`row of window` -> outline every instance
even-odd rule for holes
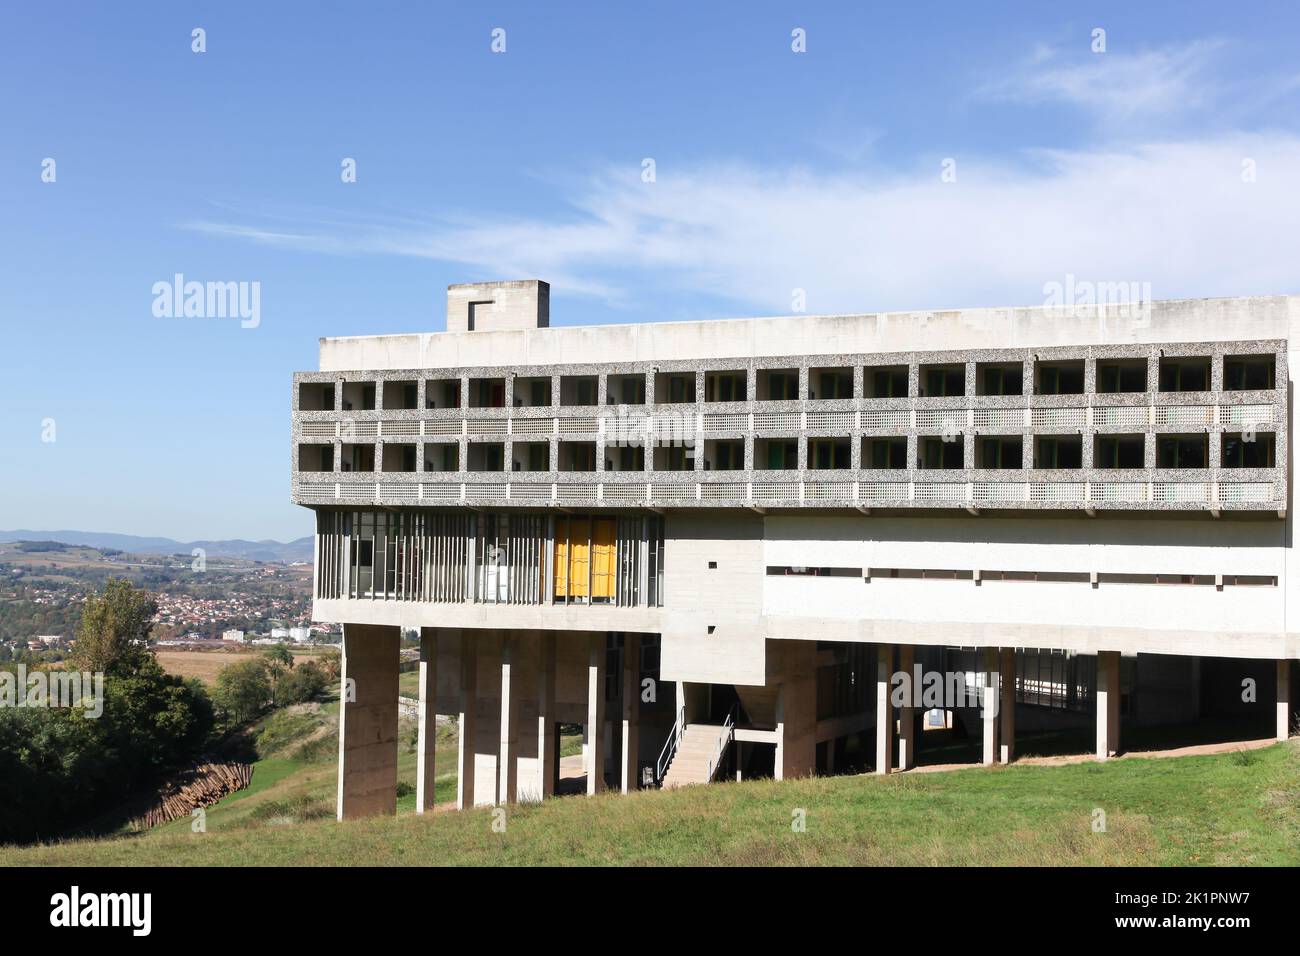
[[[885,568],[783,566],[766,566],[766,576],[850,577],[862,579],[869,584],[873,579],[958,580],[985,582],[1058,583],[1089,583],[1094,581],[1094,575],[1086,571],[982,570],[960,569]],[[1151,573],[1101,572],[1095,575],[1095,584],[1139,584],[1252,587],[1277,587],[1277,576]]]
[[[551,376],[514,377],[512,395],[514,407],[539,407],[562,406],[593,406],[598,405],[599,375],[565,375],[559,377],[559,394],[554,396]],[[431,379],[425,383],[425,409],[505,407],[507,391],[505,377],[477,377],[468,379],[468,394],[463,396],[461,378]],[[343,382],[340,407],[345,411],[374,410],[379,396],[385,409],[409,410],[418,408],[418,382],[413,380]],[[1162,392],[1200,392],[1212,388],[1212,358],[1204,356],[1160,358],[1158,390]],[[1032,393],[1039,395],[1084,394],[1085,359],[1037,360],[1032,363]],[[1275,388],[1276,364],[1274,355],[1226,356],[1223,361],[1224,390],[1266,390]],[[1096,393],[1147,392],[1148,363],[1145,358],[1096,360]],[[1016,396],[1025,394],[1024,362],[989,362],[975,364],[975,396]],[[967,364],[958,362],[919,365],[918,391],[921,398],[967,395]],[[908,365],[865,367],[863,381],[864,398],[910,398]],[[716,370],[703,374],[704,402],[748,402],[749,378],[746,370]],[[854,399],[853,368],[827,367],[809,369],[809,399]],[[779,401],[799,399],[798,369],[760,369],[755,373],[756,401]],[[655,373],[655,397],[658,404],[693,403],[697,400],[697,378],[694,372]],[[646,373],[607,375],[607,405],[645,405]],[[299,410],[335,410],[334,383],[300,383]]]
[[[1027,445],[1024,436],[979,435],[973,439],[976,469],[1018,469],[1024,467],[1026,452],[1032,452],[1032,467],[1042,469],[1080,469],[1083,465],[1083,435],[1038,435]],[[678,444],[651,448],[654,472],[694,471],[696,454],[702,454],[704,471],[742,471],[745,464],[744,439],[706,440],[690,448]],[[551,470],[549,442],[513,442],[508,469],[504,442],[467,442],[464,470],[472,472],[546,472]],[[383,472],[461,472],[460,443],[425,444],[423,467],[419,468],[417,444],[388,442],[383,445]],[[1223,468],[1273,468],[1276,463],[1276,436],[1272,432],[1222,434],[1220,441],[1220,461]],[[1209,467],[1209,436],[1204,433],[1155,435],[1156,468],[1194,469]],[[1140,469],[1146,467],[1146,436],[1142,434],[1093,435],[1093,467],[1107,469]],[[926,436],[917,438],[915,467],[924,471],[965,468],[965,438]],[[908,440],[904,437],[867,437],[861,439],[861,469],[891,470],[908,468]],[[754,440],[754,468],[758,470],[793,470],[799,468],[799,438],[758,438]],[[807,469],[851,469],[851,438],[807,438]],[[558,470],[562,472],[597,472],[597,444],[586,440],[558,442]],[[606,472],[639,472],[647,470],[645,446],[606,446],[604,468]],[[375,444],[344,444],[339,469],[344,472],[374,472],[376,463]],[[327,444],[299,445],[299,471],[334,472],[334,446]]]
[[[562,604],[661,605],[663,597],[664,525],[662,516],[626,517],[524,513],[442,513],[416,510],[401,512],[317,512],[317,598],[337,598],[522,604]]]

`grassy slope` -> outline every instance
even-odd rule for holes
[[[1300,864],[1300,740],[1251,753],[1169,759],[1134,759],[1053,767],[1018,766],[937,773],[715,785],[680,791],[564,798],[508,809],[506,833],[492,832],[492,810],[354,821],[344,824],[318,819],[277,826],[210,826],[207,834],[192,834],[183,826],[139,836],[4,850],[0,862],[31,865],[228,864],[304,865],[499,864],[841,864],[924,865],[1003,864]],[[791,831],[795,810],[806,810],[806,833]],[[1106,833],[1093,833],[1094,809],[1106,811]]]

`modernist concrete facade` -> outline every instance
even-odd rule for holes
[[[921,711],[971,735],[985,763],[1013,760],[1016,733],[1093,723],[1100,760],[1122,748],[1121,728],[1235,715],[1284,737],[1294,721],[1291,677],[1300,653],[1291,552],[1290,352],[1300,326],[1300,296],[1148,303],[1081,311],[1039,308],[551,328],[546,283],[517,282],[450,287],[447,332],[321,340],[319,370],[293,376],[293,500],[318,512],[315,618],[343,623],[345,661],[339,816],[391,811],[395,805],[398,641],[403,632],[421,635],[420,809],[432,804],[433,714],[459,717],[459,805],[539,799],[557,791],[559,725],[583,726],[586,791],[713,780],[728,774],[800,775],[841,769],[908,770],[926,746]],[[980,708],[890,700],[895,674],[961,674],[997,705]]]

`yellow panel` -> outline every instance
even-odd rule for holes
[[[612,598],[614,594],[615,579],[616,525],[613,520],[597,520],[594,525],[593,535],[592,572],[592,598]]]
[[[588,596],[589,550],[588,541],[592,524],[589,519],[573,519],[570,521],[569,552],[570,561],[569,572],[571,584],[571,596],[575,598],[584,598]]]
[[[555,596],[563,598],[567,593],[568,570],[567,521],[562,519],[556,521],[554,548],[554,568]]]

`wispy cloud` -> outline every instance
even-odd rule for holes
[[[1139,118],[1168,121],[1211,104],[1221,95],[1212,68],[1225,43],[1216,39],[1203,39],[1180,45],[1143,50],[1131,53],[1114,51],[1094,53],[1086,49],[1069,55],[1056,48],[1040,45],[1022,62],[997,79],[978,86],[975,95],[987,99],[1031,104],[1064,103],[1083,109],[1103,122],[1122,123]]]
[[[575,187],[570,205],[553,218],[483,217],[430,220],[424,223],[360,222],[341,228],[262,226],[252,222],[199,222],[191,228],[275,247],[327,253],[415,256],[461,264],[478,276],[548,278],[559,291],[596,296],[615,304],[646,288],[679,290],[725,300],[758,312],[788,312],[793,288],[806,289],[809,310],[834,311],[1031,303],[1039,300],[1043,284],[1071,274],[1094,281],[1149,281],[1156,297],[1300,292],[1300,263],[1286,239],[1300,218],[1300,138],[1280,132],[1092,151],[1037,153],[1032,164],[958,159],[956,182],[940,182],[938,165],[909,177],[864,173],[830,175],[801,170],[773,171],[722,163],[661,175],[648,185],[624,170],[606,171]],[[1243,181],[1243,162],[1253,162],[1257,181]]]

